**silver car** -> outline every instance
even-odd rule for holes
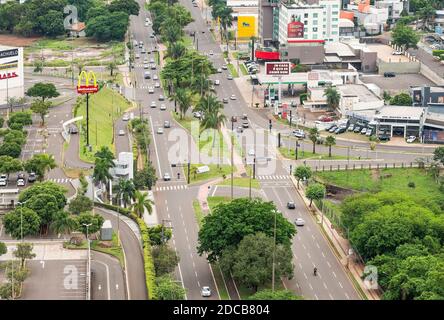
[[[202,286],[201,292],[201,296],[204,297],[210,297],[211,295],[211,291],[210,287],[206,286],[204,286],[203,288]]]
[[[305,222],[302,218],[297,218],[295,221],[295,225],[298,226],[304,226]]]

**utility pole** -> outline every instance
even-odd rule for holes
[[[231,136],[231,199],[235,198],[234,197],[234,190],[233,192],[234,186],[234,164],[233,157],[234,149],[233,151],[234,137],[234,124],[237,120],[235,116],[232,116],[231,119],[231,131],[232,129]]]
[[[274,216],[274,238],[273,251],[273,255],[272,272],[272,292],[274,292],[275,288],[275,260],[276,242],[276,220],[277,212],[275,209]]]

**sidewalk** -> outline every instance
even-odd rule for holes
[[[313,214],[318,222],[324,221],[320,227],[332,247],[333,251],[337,256],[349,276],[354,278],[352,282],[354,286],[359,285],[358,293],[360,291],[365,294],[366,298],[370,300],[380,300],[379,294],[375,290],[367,289],[366,285],[361,278],[363,274],[365,266],[354,261],[356,260],[349,257],[349,251],[351,247],[348,240],[344,238],[334,229],[332,224],[326,216],[321,213],[321,212],[313,202],[311,209],[309,206],[310,201],[305,196],[303,184],[300,183],[301,189],[297,188],[297,180],[292,176],[291,179],[297,191],[307,208],[307,210]]]

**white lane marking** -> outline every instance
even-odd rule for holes
[[[315,294],[314,295],[316,300],[319,300],[318,296]]]
[[[341,287],[342,290],[343,288],[343,286],[341,282],[338,282],[340,287]]]
[[[327,265],[331,268],[331,264],[327,261]]]
[[[325,255],[323,251],[321,252],[323,257],[325,258]]]
[[[337,277],[334,271],[331,273],[333,274],[336,279]]]
[[[303,243],[302,245],[304,249],[305,251],[306,249],[306,247]]]
[[[333,296],[329,293],[329,296],[331,300],[334,300]]]
[[[301,263],[297,264],[299,265],[300,269],[302,269],[302,267]]]
[[[150,115],[150,120],[152,132],[152,137],[154,141],[155,152],[156,154],[157,162],[160,176],[162,176],[162,172],[160,164],[159,154],[157,149],[157,145],[155,136],[156,136],[154,132],[154,128],[152,120],[152,118]]]
[[[213,190],[212,196],[213,198],[215,194],[218,187],[219,186],[215,186],[215,188]]]
[[[349,301],[350,299],[350,298],[346,292],[345,294],[346,297]]]
[[[110,291],[110,282],[109,273],[109,269],[108,265],[102,262],[103,261],[95,260],[97,262],[105,266],[106,271],[107,285],[107,290],[108,300],[111,300]]]
[[[181,280],[181,283],[185,293],[185,300],[188,300],[185,287],[184,286],[183,278],[181,269],[180,264],[179,262],[178,267]]]
[[[312,291],[313,289],[313,288],[310,282],[309,285],[309,286]]]
[[[304,276],[308,281],[308,278],[305,272],[304,271]]]
[[[323,282],[323,285],[325,289],[328,289],[326,284],[327,283]]]
[[[311,259],[311,256],[309,252],[307,252],[307,256]]]
[[[320,247],[318,243],[316,243],[317,248],[320,249]]]

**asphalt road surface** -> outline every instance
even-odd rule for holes
[[[124,274],[119,262],[115,257],[99,252],[93,251],[91,254],[91,270],[92,274],[91,279],[91,300],[126,300]]]

